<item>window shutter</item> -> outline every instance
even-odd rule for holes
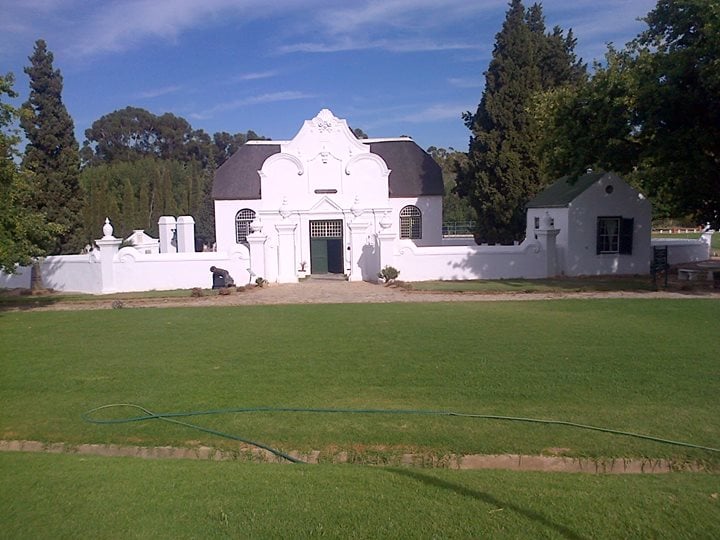
[[[620,224],[619,251],[620,254],[632,254],[633,236],[634,222],[634,218],[622,218]]]
[[[601,234],[602,222],[601,218],[597,218],[596,223],[596,254],[599,255],[601,254]]]

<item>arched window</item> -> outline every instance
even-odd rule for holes
[[[235,221],[236,229],[236,242],[240,244],[247,243],[247,237],[250,233],[250,223],[254,220],[256,215],[254,211],[250,209],[241,209],[236,215]]]
[[[415,206],[409,205],[401,209],[400,214],[400,238],[415,239],[422,239],[422,215],[420,209]]]

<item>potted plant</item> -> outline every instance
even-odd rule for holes
[[[300,263],[300,267],[298,270],[298,279],[302,279],[306,278],[307,274],[306,269],[307,265],[307,261],[303,261]]]

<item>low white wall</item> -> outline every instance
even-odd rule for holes
[[[114,278],[114,289],[118,292],[157,290],[189,289],[195,287],[208,288],[212,287],[212,275],[209,269],[214,266],[227,270],[237,285],[246,285],[249,281],[249,257],[244,252],[238,252],[230,256],[224,253],[210,252],[186,253],[167,253],[155,255],[142,254],[133,248],[129,247],[121,249],[113,264]]]
[[[98,256],[100,252],[94,252],[90,254],[77,255],[49,256],[42,259],[41,264],[41,275],[44,287],[58,291],[81,292],[95,294],[100,293],[102,289],[101,270]],[[0,272],[0,288],[31,288],[31,267],[18,267],[17,272],[11,275]]]
[[[119,251],[112,263],[113,283],[103,283],[99,250],[87,255],[54,256],[43,258],[41,270],[44,287],[59,291],[95,294],[114,292],[130,292],[156,290],[188,289],[196,287],[208,288],[212,287],[212,275],[209,269],[213,265],[228,271],[238,286],[249,283],[249,255],[246,249],[231,254],[214,252],[186,253],[143,254],[130,246]],[[0,288],[30,288],[30,267],[20,267],[16,274],[8,275],[0,272]]]
[[[699,239],[669,239],[651,238],[651,245],[654,247],[662,247],[666,246],[668,249],[668,264],[675,265],[691,262],[695,262],[708,260],[711,256],[711,242],[712,234],[705,234]]]
[[[30,288],[31,280],[31,276],[30,267],[17,267],[16,272],[12,274],[7,274],[0,270],[0,288],[6,289],[23,288]]]
[[[477,246],[418,247],[410,241],[400,241],[390,264],[400,271],[399,279],[406,281],[449,280],[532,278],[546,277],[547,259],[547,252],[542,249],[540,244],[532,241],[526,241],[516,246]]]

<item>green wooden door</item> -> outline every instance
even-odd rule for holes
[[[311,274],[323,274],[328,273],[328,240],[324,238],[311,238]]]
[[[343,220],[318,220],[316,221],[310,221],[310,250],[311,266],[310,270],[312,274],[325,274],[329,273],[340,274],[344,274],[343,233]]]

